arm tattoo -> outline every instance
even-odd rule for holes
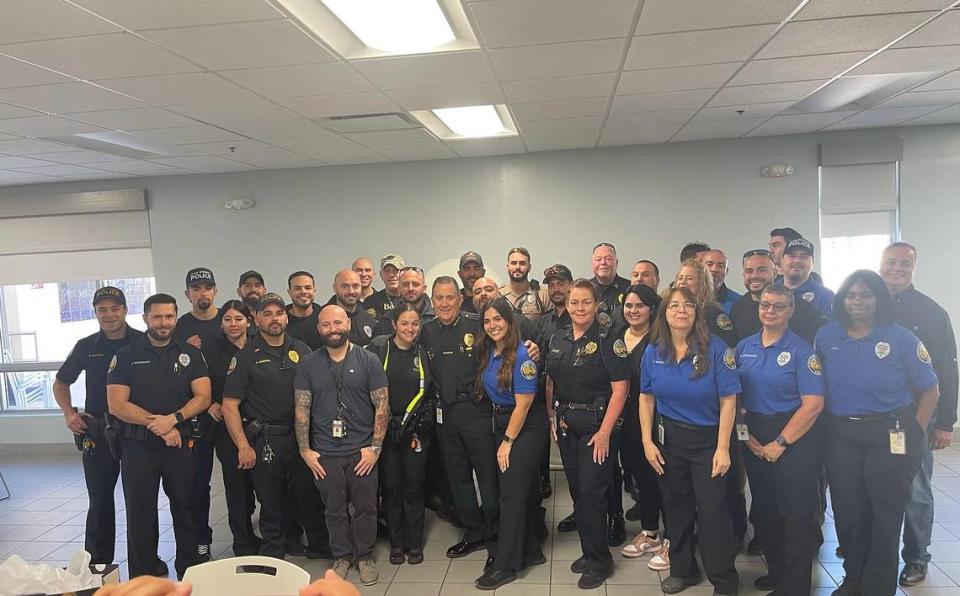
[[[375,407],[375,419],[372,446],[381,447],[384,441],[389,421],[389,414],[388,389],[384,387],[371,392],[371,399]]]
[[[305,390],[295,390],[294,394],[295,400],[295,433],[299,448],[302,451],[310,449],[309,435],[310,417],[310,413],[313,395],[311,391]]]

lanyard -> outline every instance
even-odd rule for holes
[[[402,423],[405,423],[416,406],[424,394],[425,386],[425,374],[420,353],[419,346],[417,346],[417,355],[416,359],[418,367],[419,379],[419,391],[410,401],[406,407]],[[385,373],[387,370],[389,360],[391,345],[392,341],[388,339],[386,352],[383,365]]]
[[[342,399],[344,384],[344,368],[354,346],[350,343],[350,348],[344,358],[339,364],[339,376],[336,371],[338,370],[331,358],[327,349],[326,356],[330,372],[335,382],[337,390],[337,398],[338,416],[342,416],[342,410],[351,411],[343,404]]]

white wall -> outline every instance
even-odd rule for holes
[[[590,248],[603,240],[617,245],[624,275],[638,258],[657,261],[666,279],[674,274],[681,245],[699,239],[726,250],[731,260],[730,287],[741,290],[738,256],[747,249],[765,246],[770,228],[789,225],[816,239],[819,232],[817,159],[819,143],[903,139],[904,155],[901,172],[902,237],[918,246],[921,257],[916,283],[960,319],[960,298],[955,275],[942,275],[954,265],[960,216],[954,200],[960,185],[960,126],[936,126],[642,146],[435,161],[60,184],[0,189],[0,210],[4,196],[113,188],[146,187],[158,288],[182,298],[183,276],[188,267],[210,265],[218,278],[221,300],[232,297],[238,273],[252,267],[265,275],[269,289],[284,290],[288,272],[303,268],[315,273],[324,300],[334,273],[362,254],[375,259],[392,251],[425,268],[474,248],[484,256],[488,267],[502,273],[507,248],[524,244],[532,253],[536,278],[550,263],[564,262],[578,275],[589,276]],[[768,163],[791,163],[797,172],[787,179],[760,178],[759,169]],[[240,196],[254,196],[258,206],[242,213],[223,210],[222,201]]]

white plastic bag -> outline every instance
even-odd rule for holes
[[[55,594],[92,588],[99,588],[102,584],[102,577],[91,572],[89,566],[91,555],[84,550],[80,550],[73,555],[67,569],[55,567],[40,563],[30,564],[16,554],[0,564],[0,596],[14,596],[24,594]]]

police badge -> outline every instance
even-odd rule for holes
[[[364,333],[368,336],[366,337],[372,337],[372,330],[370,326],[366,324],[363,328]]]
[[[298,363],[300,358],[298,353],[294,350],[290,350],[289,352],[288,350],[288,357],[294,364]]]
[[[779,354],[777,358],[777,362],[779,366],[783,367],[791,361],[791,353],[784,351]]]
[[[875,353],[878,358],[882,359],[889,355],[891,348],[889,344],[885,342],[878,342],[875,346]]]
[[[233,356],[229,364],[227,372],[228,375],[233,373],[236,368],[237,364],[237,357]]]
[[[724,353],[723,360],[725,365],[731,370],[736,370],[736,362],[735,353],[732,348],[727,348]]]
[[[812,354],[807,361],[807,367],[811,373],[818,376],[822,375],[822,366],[819,359],[816,354]]]
[[[802,299],[807,302],[812,302],[816,295],[812,292],[808,291],[801,295],[801,299]]]
[[[189,366],[191,359],[189,355],[184,353],[181,353],[178,358],[178,361],[181,365],[185,367]]]
[[[520,371],[524,379],[528,380],[532,380],[536,379],[537,375],[537,368],[535,364],[532,360],[527,360],[521,364]]]
[[[583,350],[583,355],[588,355],[592,354],[596,352],[598,345],[593,341],[589,341],[585,346]]]
[[[618,357],[625,358],[629,355],[625,342],[621,339],[617,339],[613,345],[613,351]]]
[[[716,322],[719,328],[726,331],[729,331],[733,329],[733,324],[731,319],[724,313],[722,313],[717,316]]]
[[[466,333],[463,338],[463,342],[465,346],[469,348],[473,346],[474,342],[474,338],[473,334],[469,333]]]

